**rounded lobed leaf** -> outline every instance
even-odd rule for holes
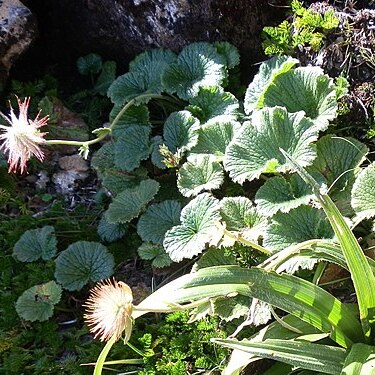
[[[193,116],[191,114],[189,111],[180,111],[171,113],[167,119],[164,124],[163,136],[165,140],[167,146],[173,153],[179,150],[184,151],[189,150],[196,145],[198,138],[198,130],[200,126],[199,120]]]
[[[80,74],[84,75],[95,74],[99,73],[102,68],[102,59],[100,55],[93,53],[92,53],[85,56],[79,57],[76,63],[77,67],[77,68]]]
[[[164,143],[164,139],[160,136],[156,136],[151,139],[152,146],[151,159],[152,162],[157,168],[162,169],[166,169],[166,165],[163,162],[164,158],[161,154],[160,152],[160,148]]]
[[[109,277],[113,274],[114,266],[114,257],[107,251],[106,247],[101,244],[96,242],[79,241],[72,244],[65,250],[60,253],[56,260],[55,278],[64,288],[70,291],[79,290],[85,285],[90,282],[95,282]]]
[[[115,164],[114,165],[115,146],[114,142],[107,142],[97,151],[93,155],[91,162],[91,166],[95,169],[101,179],[102,179],[107,171],[114,168]]]
[[[375,163],[372,163],[361,171],[353,185],[352,196],[351,204],[356,214],[362,218],[369,218],[375,216]]]
[[[237,48],[230,43],[228,42],[215,42],[214,45],[220,55],[221,55],[225,58],[226,64],[229,69],[231,69],[240,64],[240,55]]]
[[[94,86],[93,91],[102,95],[105,96],[109,87],[115,79],[116,78],[116,74],[117,64],[113,61],[107,61],[103,63],[101,72],[97,79],[97,81]]]
[[[217,221],[220,220],[219,201],[207,193],[204,193],[199,195],[185,206],[181,212],[181,225],[175,226],[166,232],[163,245],[169,255],[173,261],[178,262],[186,258],[192,258],[202,252],[205,248],[206,244],[210,242],[214,237],[217,231]]]
[[[174,226],[180,224],[180,220],[181,206],[180,202],[173,200],[166,200],[166,201],[149,206],[145,213],[140,217],[137,226],[137,231],[142,240],[151,242],[157,244],[162,244],[164,239],[165,233]]]
[[[263,235],[267,221],[265,217],[259,213],[248,198],[244,197],[224,197],[220,203],[220,211],[222,219],[225,223],[227,231],[241,231],[241,234],[247,239],[255,241]]]
[[[272,58],[261,64],[258,74],[256,74],[253,80],[248,87],[245,95],[244,104],[245,113],[249,114],[255,110],[263,108],[263,96],[267,88],[273,84],[273,82],[278,75],[291,69],[297,64],[298,64],[298,60],[287,56],[276,56]]]
[[[54,281],[51,281],[44,284],[34,286],[26,290],[18,299],[16,303],[16,311],[21,318],[30,321],[47,321],[53,314],[54,306],[60,301],[62,290],[61,286]]]
[[[13,255],[19,260],[23,262],[30,262],[35,261],[39,259],[48,260],[54,257],[57,251],[57,241],[55,235],[53,226],[44,226],[44,227],[24,232],[20,238],[16,243],[13,250]]]
[[[284,106],[288,112],[293,112],[304,111],[308,117],[312,120],[319,131],[323,131],[328,127],[329,121],[333,120],[337,114],[336,87],[333,81],[329,76],[325,75],[322,69],[317,67],[300,67],[280,74],[274,79],[272,85],[268,86],[264,94],[264,98],[262,107]]]
[[[141,160],[147,160],[152,150],[152,144],[150,139],[151,131],[151,127],[148,127],[140,125],[132,125],[122,130],[122,133],[115,143],[115,165],[120,169],[129,172],[140,166]]]
[[[188,157],[187,162],[183,164],[179,171],[177,185],[182,195],[189,197],[198,195],[201,192],[205,190],[211,190],[218,189],[222,184],[224,180],[224,173],[221,164],[217,162],[213,156],[204,154],[200,155],[192,155]]]
[[[148,260],[152,260],[152,266],[157,268],[161,268],[169,266],[172,262],[169,256],[161,245],[157,244],[152,244],[145,241],[138,249],[138,253],[141,259]]]
[[[276,176],[267,180],[264,185],[259,188],[255,196],[255,201],[260,212],[266,216],[272,216],[279,211],[286,213],[292,209],[300,206],[301,205],[307,205],[314,196],[311,190],[298,175],[294,174],[288,178],[281,176]]]
[[[330,240],[334,238],[334,233],[323,211],[310,206],[300,206],[291,210],[287,213],[278,213],[273,216],[270,223],[267,228],[264,237],[264,246],[275,251],[279,251],[289,246],[312,239],[326,239]]]
[[[215,119],[201,126],[198,132],[198,141],[196,145],[192,148],[191,152],[199,154],[210,154],[216,156],[216,161],[222,161],[225,154],[226,148],[235,135],[239,130],[241,126],[240,123],[224,118],[219,119]]]
[[[200,86],[216,86],[221,84],[226,76],[225,59],[221,54],[219,54],[216,48],[210,44],[205,42],[197,42],[189,45],[183,49],[177,58],[177,62],[168,66],[165,70],[162,78],[162,82],[167,91],[171,93],[176,93],[181,99],[188,100],[198,94]]]
[[[305,117],[303,112],[289,113],[283,107],[276,107],[272,108],[268,108],[255,112],[252,119],[252,123],[246,121],[228,146],[226,152],[224,160],[224,167],[229,173],[231,178],[236,182],[242,183],[246,180],[250,181],[257,178],[263,173],[274,173],[279,172],[283,173],[293,168],[289,164],[281,152],[280,148],[287,152],[298,163],[302,166],[306,166],[311,164],[316,156],[315,148],[312,144],[317,138],[317,130],[311,121]]]
[[[219,86],[215,86],[211,87],[201,87],[197,96],[190,99],[190,105],[186,108],[203,123],[213,119],[219,116],[226,116],[228,120],[236,120],[239,113],[239,102],[233,94],[226,92]]]
[[[110,223],[125,223],[130,221],[139,215],[140,213],[145,207],[154,197],[158,191],[160,186],[158,182],[154,180],[148,179],[141,182],[137,187],[124,190],[116,196],[106,212],[106,220]]]
[[[97,230],[98,234],[102,240],[108,242],[112,242],[116,241],[120,239],[126,234],[127,230],[127,226],[123,224],[118,224],[108,223],[106,220],[104,215],[103,215],[98,225],[98,226]]]

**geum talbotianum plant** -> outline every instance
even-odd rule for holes
[[[365,257],[347,223],[375,216],[373,193],[374,168],[373,163],[358,173],[368,151],[366,146],[354,139],[323,135],[336,116],[338,95],[333,80],[316,67],[299,67],[296,59],[280,56],[263,63],[246,92],[242,112],[239,100],[225,89],[230,80],[230,72],[239,62],[238,51],[227,43],[194,43],[178,54],[162,49],[145,52],[130,63],[129,72],[117,78],[109,88],[108,95],[114,104],[110,127],[96,130],[98,138],[84,142],[69,141],[86,154],[89,146],[111,135],[111,139],[98,150],[91,161],[104,185],[111,193],[112,200],[100,224],[100,231],[129,223],[138,217],[137,231],[143,243],[138,250],[140,257],[152,260],[154,266],[160,267],[186,259],[196,258],[192,272],[162,287],[139,304],[131,306],[129,294],[115,292],[122,285],[115,282],[100,285],[92,297],[87,316],[95,334],[108,327],[108,333],[102,339],[109,339],[97,362],[95,373],[100,373],[109,349],[124,331],[127,341],[131,329],[129,315],[134,319],[149,311],[166,312],[192,308],[192,320],[215,313],[227,321],[241,316],[245,319],[230,339],[214,342],[235,349],[224,374],[237,374],[249,363],[262,358],[270,358],[280,361],[267,373],[288,374],[295,370],[335,374],[366,374],[371,366],[374,310],[374,262]],[[350,270],[358,301],[359,319],[356,306],[347,305],[316,285],[327,261]],[[273,314],[275,321],[247,340],[237,341],[234,336],[248,323],[265,324]],[[150,120],[149,102],[150,98],[167,99],[163,108],[166,117],[161,126]],[[264,261],[252,267],[242,260],[238,244],[249,252],[263,253]],[[109,314],[109,321],[95,308],[103,306],[100,298],[110,298],[119,314],[126,313],[126,317]],[[317,266],[313,284],[294,275],[295,270]],[[176,168],[176,193],[169,185],[165,187],[166,166]],[[266,180],[251,199],[242,184],[261,179]],[[289,313],[280,319],[275,311],[275,307]],[[62,141],[45,141],[51,145]]]
[[[347,222],[351,218],[357,221],[375,214],[373,202],[370,210],[366,204],[371,201],[371,179],[374,168],[370,165],[356,177],[368,151],[358,140],[339,138],[329,134],[319,137],[336,117],[337,101],[335,85],[318,67],[297,67],[297,60],[279,56],[264,63],[246,91],[244,107],[248,120],[240,125],[238,114],[231,113],[232,118],[203,118],[187,127],[185,142],[170,148],[172,152],[185,153],[186,162],[179,167],[177,185],[184,197],[195,197],[182,209],[179,222],[161,234],[156,228],[156,213],[149,208],[139,221],[138,228],[142,238],[150,228],[150,240],[161,236],[163,247],[172,260],[177,261],[204,253],[197,261],[192,272],[165,285],[132,309],[134,319],[150,311],[164,312],[192,308],[192,319],[215,313],[228,319],[242,314],[247,318],[231,338],[213,340],[218,344],[234,349],[224,374],[237,374],[249,363],[266,357],[279,361],[266,373],[283,374],[301,371],[335,374],[367,374],[372,372],[374,308],[374,262],[365,256]],[[312,268],[317,262],[316,283],[326,262],[332,262],[350,271],[359,306],[345,304],[316,284],[291,275],[300,267]],[[267,179],[255,195],[255,204],[245,196],[215,198],[213,191],[223,185],[226,171],[233,182],[243,183],[266,175]],[[222,248],[232,248],[237,242],[264,253],[268,258],[255,267],[240,266]],[[268,321],[268,314],[277,319],[247,340],[237,341],[235,336],[245,324]],[[116,221],[119,209],[115,198],[107,213],[107,219]],[[100,373],[106,354],[113,342],[108,342],[97,363],[95,373]],[[196,102],[207,93],[221,90],[200,88],[189,101]],[[191,115],[194,103],[185,108],[184,119]],[[281,318],[274,312],[275,307],[288,314]],[[169,129],[168,119],[164,128]]]

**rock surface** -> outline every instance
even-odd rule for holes
[[[112,58],[124,65],[136,55],[144,50],[155,47],[163,47],[178,51],[188,44],[195,41],[211,41],[225,40],[231,42],[239,48],[245,65],[258,62],[261,55],[260,35],[263,26],[281,20],[284,15],[284,8],[279,8],[274,4],[282,2],[278,0],[273,2],[253,0],[108,0],[48,0],[50,1],[34,0],[29,5],[38,18],[43,39],[53,41],[48,43],[50,48],[55,50],[64,59],[68,50],[75,58],[91,52],[96,52],[108,58]]]
[[[35,18],[29,9],[18,0],[0,0],[0,91],[2,90],[8,75],[10,69],[14,63],[25,50],[27,50],[30,45],[37,35],[37,26]]]

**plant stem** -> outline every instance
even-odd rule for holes
[[[271,255],[273,253],[272,252],[265,248],[259,245],[255,242],[246,239],[240,234],[235,234],[225,229],[224,228],[224,233],[225,235],[238,241],[245,245],[253,248],[267,255]]]

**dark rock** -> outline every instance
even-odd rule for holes
[[[126,67],[126,63],[139,53],[152,47],[163,47],[178,51],[188,44],[195,41],[214,41],[225,40],[231,42],[239,48],[245,65],[247,66],[262,59],[262,53],[260,37],[262,27],[283,19],[285,9],[274,5],[277,2],[250,0],[138,0],[32,0],[29,4],[39,21],[41,33],[41,43],[48,46],[50,54],[57,54],[60,63],[70,57],[75,59],[90,52],[96,52],[107,58],[115,59]]]
[[[10,69],[14,63],[25,50],[27,50],[30,45],[37,35],[37,26],[35,18],[29,9],[18,0],[1,0],[0,3],[0,91],[2,91]]]

